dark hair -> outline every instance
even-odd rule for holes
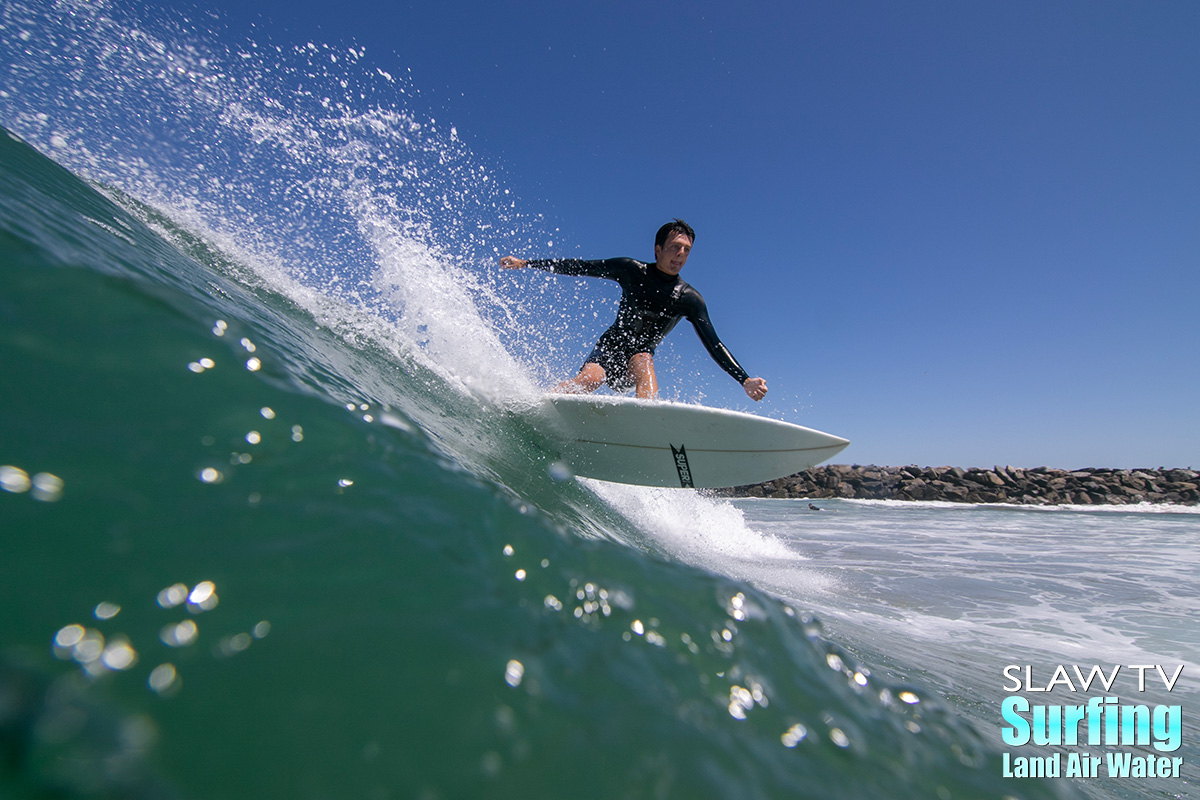
[[[658,230],[655,240],[655,246],[660,247],[664,245],[668,239],[674,234],[685,234],[694,244],[695,238],[695,233],[691,226],[681,219],[676,218],[671,222],[665,224]]]

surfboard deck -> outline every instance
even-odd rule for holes
[[[793,474],[829,459],[850,444],[846,439],[806,427],[736,411],[664,401],[613,396],[549,394],[545,399],[552,426],[563,444],[562,457],[576,475],[614,482],[659,487],[716,488],[752,484]]]

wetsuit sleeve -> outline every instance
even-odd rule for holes
[[[706,305],[699,293],[692,290],[685,315],[692,324],[705,348],[716,363],[741,385],[750,377],[719,338],[709,318]]]
[[[527,262],[528,267],[545,271],[555,274],[606,278],[620,281],[630,270],[635,268],[635,262],[628,258],[611,258],[600,260],[565,259],[534,259]]]

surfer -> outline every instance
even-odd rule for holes
[[[767,394],[767,382],[759,377],[750,377],[720,340],[709,318],[704,298],[692,287],[678,277],[690,254],[695,237],[693,229],[683,220],[676,219],[658,229],[655,241],[655,262],[651,264],[628,258],[596,260],[566,259],[522,259],[511,256],[502,257],[499,264],[506,269],[533,268],[561,275],[600,277],[616,281],[623,288],[616,319],[601,336],[575,377],[559,384],[554,391],[573,394],[590,393],[606,383],[616,391],[623,392],[634,388],[638,398],[655,398],[658,390],[653,360],[655,349],[681,318],[687,318],[692,324],[709,354],[722,369],[741,384],[747,395],[758,402]]]

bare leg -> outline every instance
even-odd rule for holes
[[[636,388],[636,397],[644,399],[655,399],[658,394],[658,388],[655,371],[651,354],[643,352],[634,354],[629,361],[629,374],[634,380]]]
[[[552,390],[553,393],[576,394],[581,394],[593,392],[605,381],[605,373],[602,367],[595,363],[590,362],[585,364],[577,376],[561,383]]]

